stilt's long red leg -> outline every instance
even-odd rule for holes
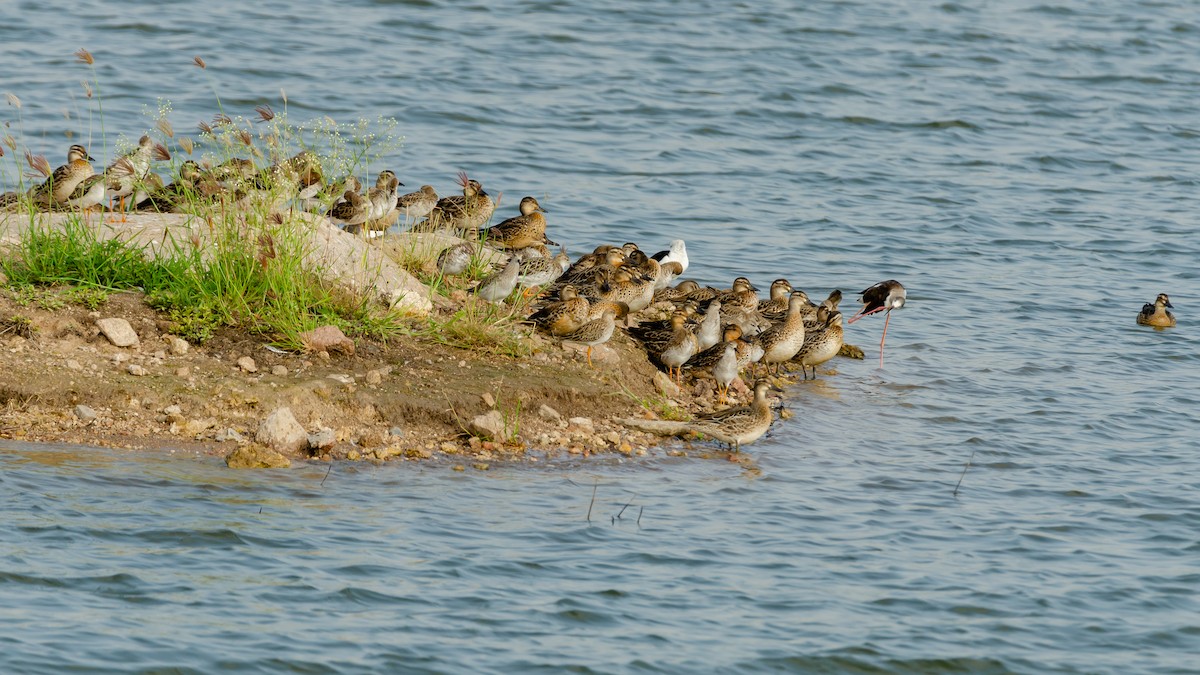
[[[888,323],[890,320],[890,310],[888,310],[885,315],[885,323],[882,334],[881,338],[880,349],[880,367],[882,370],[883,364],[883,360],[884,342],[885,342]]]

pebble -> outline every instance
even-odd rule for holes
[[[365,377],[365,381],[370,385],[377,385],[381,384],[383,378],[381,374],[378,370],[371,370],[366,373]]]
[[[231,428],[227,428],[216,433],[214,437],[214,441],[221,442],[231,441],[239,444],[245,442],[245,438],[237,431]]]
[[[175,369],[175,374],[177,377],[186,378],[191,375],[191,368],[186,366]]]
[[[327,378],[346,385],[353,384],[355,380],[353,377],[347,374],[329,374]]]
[[[90,422],[97,419],[97,414],[94,409],[93,409],[88,406],[80,404],[74,407],[74,413],[81,421]]]
[[[308,435],[308,442],[310,449],[324,449],[333,446],[336,441],[336,435],[333,429],[327,427],[323,427],[316,432]]]
[[[130,364],[126,370],[130,375],[139,377],[149,375],[148,371],[140,365],[136,364]]]
[[[237,359],[236,363],[240,369],[248,373],[255,373],[258,369],[254,359],[248,356],[244,356]]]
[[[489,408],[494,408],[496,404],[495,400],[491,393],[487,392],[482,394],[481,398],[484,404]]]
[[[544,419],[556,422],[562,419],[562,415],[555,409],[543,403],[538,409],[537,414]]]
[[[66,367],[71,370],[82,370],[82,365],[78,361],[74,360],[67,360],[65,364]]]
[[[503,417],[499,411],[492,410],[487,413],[479,415],[472,419],[467,425],[467,430],[472,436],[477,437],[502,440],[504,435],[505,426]]]
[[[288,370],[285,366],[281,365],[274,365],[271,369],[272,375],[279,376],[285,376],[288,374]]]
[[[295,453],[307,446],[308,440],[308,434],[296,419],[289,407],[281,407],[272,411],[260,424],[257,430],[256,437],[257,441],[277,451]]]
[[[681,390],[664,371],[657,371],[653,377],[653,383],[657,391],[664,396],[670,398],[676,398],[680,396]]]
[[[404,436],[404,430],[397,426],[394,426],[389,429],[389,435],[393,437],[400,437]]]
[[[171,337],[168,347],[170,354],[177,356],[181,356],[187,354],[190,347],[187,341],[178,337]]]
[[[104,336],[114,345],[118,347],[136,347],[141,344],[137,334],[127,320],[120,318],[105,318],[96,321],[96,325]]]
[[[568,420],[569,427],[573,431],[583,434],[587,434],[589,435],[594,433],[594,425],[591,418],[583,417],[573,417]]]

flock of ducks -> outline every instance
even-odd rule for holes
[[[882,281],[861,291],[862,308],[847,321],[839,309],[842,293],[836,290],[818,304],[783,278],[773,281],[765,300],[746,277],[737,277],[728,289],[702,287],[690,280],[674,283],[690,266],[684,240],[674,240],[667,250],[648,255],[635,244],[603,245],[573,262],[563,249],[552,255],[547,247],[558,245],[546,237],[546,211],[532,195],[521,199],[517,215],[486,228],[498,206],[479,181],[459,173],[460,194],[440,197],[430,184],[405,194],[394,171],[382,171],[367,191],[354,175],[326,184],[315,155],[306,151],[260,170],[249,160],[235,158],[206,169],[191,160],[181,163],[176,179],[166,185],[150,170],[152,162],[171,159],[166,148],[144,135],[136,147],[96,173],[86,147],[72,144],[64,164],[51,172],[45,162],[30,162],[48,177],[24,193],[0,194],[0,208],[17,208],[27,203],[44,210],[92,210],[119,198],[121,206],[108,208],[125,214],[127,198],[136,211],[179,212],[204,202],[235,206],[270,190],[274,208],[296,200],[307,210],[319,209],[334,223],[353,233],[382,233],[402,219],[415,231],[449,231],[465,240],[444,250],[437,257],[438,271],[445,276],[464,275],[485,247],[507,253],[508,260],[471,290],[476,299],[491,303],[505,302],[519,288],[538,297],[526,322],[563,342],[585,347],[587,364],[593,368],[592,351],[623,329],[678,386],[700,377],[714,380],[720,405],[727,402],[731,386],[745,372],[757,378],[750,403],[695,417],[682,430],[699,432],[736,448],[762,437],[774,420],[766,397],[773,377],[798,368],[805,380],[842,350],[845,325],[881,311],[886,316],[880,343],[880,366],[891,311],[905,306],[906,290],[897,280]],[[1166,293],[1142,308],[1136,323],[1161,328],[1177,325]]]

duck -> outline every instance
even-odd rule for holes
[[[556,336],[565,335],[577,329],[589,320],[590,310],[590,303],[585,297],[581,296],[573,285],[567,284],[559,290],[558,300],[547,304],[528,317],[526,321]]]
[[[806,331],[804,343],[793,359],[801,365],[803,379],[808,379],[808,368],[812,367],[812,379],[816,379],[816,368],[839,354],[843,341],[843,319],[842,314],[823,305],[818,311],[819,317],[824,320],[823,325],[812,331]]]
[[[702,351],[716,345],[721,339],[723,321],[721,319],[722,303],[717,300],[711,303],[700,321],[696,331],[697,345],[697,351]]]
[[[685,317],[681,314],[677,314],[672,317],[673,332],[670,338],[655,355],[661,364],[667,368],[667,374],[678,384],[682,384],[682,365],[698,352],[696,336],[687,325]]]
[[[166,161],[170,159],[170,154],[163,145],[155,143],[149,135],[142,135],[136,148],[113,161],[104,172],[108,179],[106,185],[106,197],[110,200],[121,200],[117,210],[121,212],[124,220],[126,198],[133,196],[139,184],[146,179],[152,160]]]
[[[193,160],[187,160],[180,165],[178,172],[178,178],[168,185],[152,191],[143,199],[134,204],[134,211],[144,211],[165,213],[174,212],[190,198],[200,197],[197,184],[202,175],[202,171],[198,163]]]
[[[402,195],[397,198],[397,209],[405,218],[406,222],[414,222],[427,216],[437,205],[439,198],[438,194],[431,185],[422,185],[418,191],[413,192]]]
[[[554,257],[546,257],[540,256],[526,259],[521,262],[518,278],[518,286],[527,287],[540,287],[554,282],[565,272],[570,262],[569,257],[565,250],[561,250]]]
[[[106,187],[106,177],[102,174],[90,176],[81,181],[66,201],[68,207],[85,212],[97,207],[104,203]]]
[[[491,303],[503,302],[515,289],[519,272],[520,260],[517,256],[512,256],[508,261],[503,269],[482,280],[474,291],[477,296]]]
[[[525,196],[519,204],[520,215],[506,220],[485,230],[484,235],[485,242],[495,247],[503,249],[520,249],[540,244],[557,245],[545,237],[546,226],[545,211],[533,196]]]
[[[426,229],[435,230],[441,228],[447,228],[474,238],[479,228],[491,218],[496,205],[478,180],[470,179],[465,172],[459,172],[458,181],[463,190],[463,195],[452,195],[440,198],[426,219]]]
[[[1167,293],[1160,293],[1153,303],[1144,304],[1136,320],[1137,324],[1159,328],[1172,327],[1176,326],[1176,317],[1165,308],[1173,308]]]
[[[773,414],[767,398],[767,392],[773,388],[767,380],[760,380],[755,383],[753,399],[748,405],[728,408],[705,415],[698,416],[686,426],[688,430],[701,433],[729,446],[736,452],[740,452],[741,445],[751,443],[762,437],[769,429],[773,421]]]
[[[686,296],[695,291],[699,290],[699,284],[693,280],[685,280],[680,282],[673,287],[668,287],[656,290],[652,298],[653,303],[683,301]]]
[[[738,347],[742,330],[735,324],[729,324],[724,328],[722,341],[693,355],[683,366],[683,370],[694,372],[709,372],[717,383],[718,403],[725,403],[728,387],[740,372],[738,361]]]
[[[586,346],[586,357],[589,367],[594,368],[591,358],[592,348],[608,341],[615,331],[615,318],[622,313],[620,306],[614,303],[609,303],[603,309],[599,317],[582,324],[576,329],[561,336],[563,342]]]
[[[74,144],[68,149],[67,163],[58,167],[51,173],[45,182],[33,188],[29,194],[35,203],[45,206],[52,206],[66,203],[81,182],[95,174],[94,169],[90,163],[93,159],[82,145]]]
[[[766,364],[769,372],[772,365],[778,370],[780,365],[792,359],[802,347],[805,337],[805,331],[801,307],[806,300],[802,292],[793,291],[789,299],[789,310],[783,321],[775,324],[756,337],[764,352],[760,362]]]
[[[477,251],[476,243],[471,241],[464,241],[441,250],[436,261],[436,267],[443,276],[455,276],[463,274],[468,270],[472,259]]]
[[[327,215],[335,223],[339,223],[350,232],[356,232],[360,226],[366,223],[370,216],[371,204],[367,198],[355,189],[347,189],[343,194],[331,207]]]

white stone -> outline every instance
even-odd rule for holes
[[[336,441],[336,435],[334,430],[325,426],[313,434],[309,434],[307,438],[310,449],[321,450],[333,446]]]
[[[556,422],[562,419],[562,415],[555,409],[543,403],[538,409],[537,414],[544,419],[551,421]]]
[[[278,452],[297,453],[308,445],[308,434],[302,425],[297,421],[289,407],[282,407],[274,410],[260,423],[256,435],[256,441]]]
[[[126,370],[130,375],[139,377],[149,375],[148,371],[143,367],[137,364],[130,364]]]
[[[88,406],[80,404],[74,407],[74,413],[81,421],[90,422],[97,419],[97,414],[93,409]]]
[[[169,353],[175,356],[181,356],[187,354],[190,347],[189,343],[181,338],[177,337],[171,337],[169,345]]]
[[[594,434],[594,425],[591,418],[583,417],[572,417],[567,421],[572,431],[585,434]]]
[[[474,417],[467,425],[467,430],[471,435],[491,440],[504,440],[505,424],[502,414],[496,410],[492,410],[484,414]]]
[[[136,347],[141,344],[137,334],[127,320],[120,318],[106,318],[97,320],[96,325],[104,336],[114,345],[118,347]]]
[[[244,356],[237,359],[236,363],[240,369],[248,373],[254,373],[258,370],[254,359],[248,356]]]
[[[272,374],[276,376],[285,376],[288,374],[288,370],[285,366],[281,365],[276,365],[271,368]]]

